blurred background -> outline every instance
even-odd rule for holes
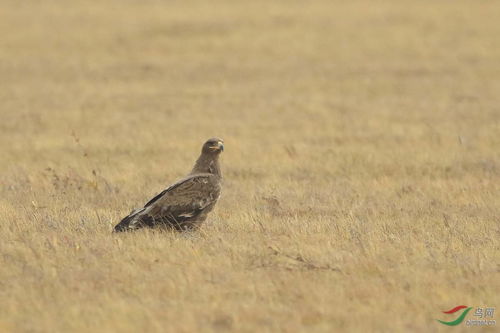
[[[319,156],[331,150],[356,148],[364,160],[368,149],[383,154],[395,154],[395,150],[417,150],[417,142],[425,142],[433,150],[446,152],[460,140],[465,145],[498,145],[499,47],[496,38],[500,32],[496,17],[498,5],[495,1],[382,1],[378,2],[356,1],[272,1],[237,2],[233,1],[120,1],[32,2],[2,1],[0,53],[0,88],[1,135],[4,157],[0,167],[25,166],[40,158],[71,165],[73,159],[60,155],[62,150],[74,148],[72,133],[80,137],[95,154],[114,154],[118,160],[108,161],[119,168],[127,168],[129,156],[120,161],[120,156],[129,152],[139,159],[150,149],[159,154],[170,152],[181,154],[187,148],[189,157],[208,136],[226,137],[228,154],[244,154],[238,147],[258,145],[269,159],[273,153],[284,153],[277,145],[297,145],[304,157]]]

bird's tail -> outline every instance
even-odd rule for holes
[[[113,232],[118,232],[129,231],[137,229],[149,224],[150,217],[146,214],[144,214],[145,208],[140,208],[142,209],[137,209],[132,211],[129,215],[124,218],[114,227]]]

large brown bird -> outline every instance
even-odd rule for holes
[[[128,231],[146,227],[162,226],[179,231],[192,230],[197,229],[205,220],[208,214],[214,207],[220,195],[221,187],[221,172],[219,164],[219,155],[224,150],[223,139],[213,138],[206,141],[202,148],[201,154],[190,174],[172,185],[153,198],[142,208],[132,211],[130,215],[124,218],[114,228],[114,232]]]

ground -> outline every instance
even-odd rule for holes
[[[145,332],[236,331],[240,332],[425,331],[450,330],[435,319],[452,320],[457,317],[441,313],[458,305],[485,307],[500,307],[500,44],[499,3],[494,1],[224,1],[71,1],[21,2],[4,0],[0,4],[0,143],[0,332]],[[224,181],[222,198],[206,223],[198,233],[180,234],[156,231],[111,234],[112,227],[132,210],[190,171],[205,139],[215,136],[225,139],[225,151],[221,159]],[[470,331],[463,323],[453,331]]]

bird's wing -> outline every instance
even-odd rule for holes
[[[141,209],[131,214],[120,222],[120,228],[117,224],[118,229],[135,229],[147,225],[153,225],[159,223],[167,223],[172,224],[181,223],[190,219],[195,219],[199,215],[208,207],[213,207],[219,196],[220,192],[220,185],[218,177],[208,173],[192,175],[177,182],[166,189],[152,199]]]
[[[200,174],[192,175],[181,180],[170,186],[148,202],[145,206],[145,208],[151,207],[151,210],[160,209],[164,210],[167,208],[181,207],[190,208],[204,208],[217,199],[220,192],[220,186],[217,177],[211,174],[205,173],[207,174]]]

